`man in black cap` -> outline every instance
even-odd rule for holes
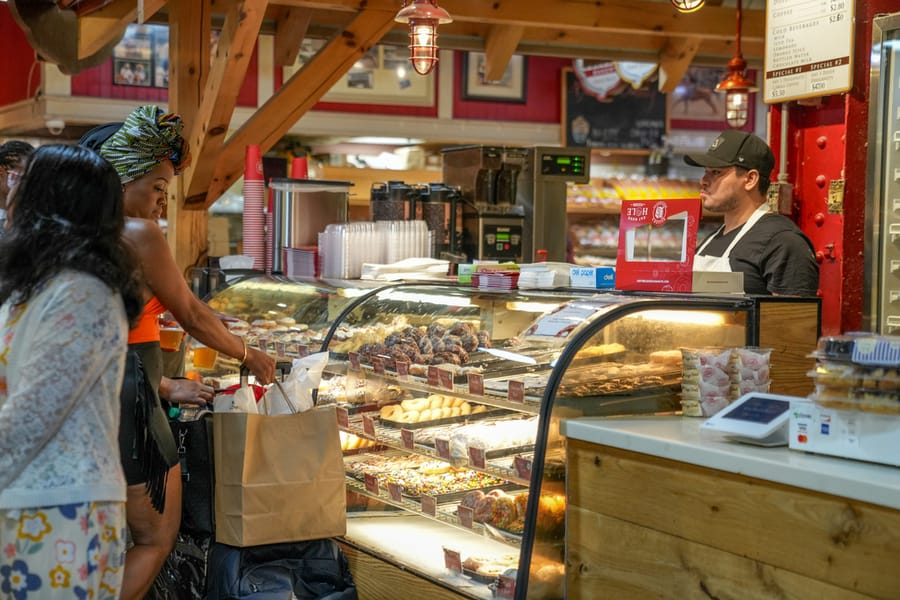
[[[765,198],[774,164],[774,156],[767,143],[754,134],[736,130],[728,130],[717,136],[705,154],[692,154],[684,157],[687,164],[706,168],[700,180],[700,198],[706,211],[723,215],[724,225],[699,245],[694,258],[694,271],[743,272],[744,290],[746,294],[816,296],[818,288],[818,269],[812,244],[791,220],[783,216],[769,212]]]

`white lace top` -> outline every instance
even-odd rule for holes
[[[88,501],[124,501],[126,488],[118,451],[119,401],[127,342],[127,323],[121,298],[95,277],[83,273],[67,271],[52,278],[23,306],[12,307],[10,301],[0,307],[0,509],[49,506]]]

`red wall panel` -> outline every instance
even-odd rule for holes
[[[143,103],[166,102],[168,98],[168,89],[162,88],[114,85],[113,80],[113,74],[112,57],[100,65],[85,70],[71,78],[71,96],[84,96],[128,100],[133,100],[137,103]],[[247,68],[246,75],[238,96],[237,104],[241,106],[257,107],[258,102],[258,46],[255,46]]]
[[[40,71],[35,54],[23,32],[14,20],[6,3],[0,3],[0,53],[5,57],[3,73],[3,84],[0,88],[0,106],[4,106],[33,97],[40,83]],[[32,79],[29,83],[29,75]]]

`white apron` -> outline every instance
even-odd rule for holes
[[[724,228],[724,224],[719,228],[713,236],[710,236],[702,246],[696,250],[693,262],[693,271],[732,272],[730,261],[730,253],[739,240],[754,226],[759,219],[770,212],[767,205],[763,203],[751,216],[745,223],[739,232],[726,249],[722,256],[701,256],[700,254],[706,247]]]

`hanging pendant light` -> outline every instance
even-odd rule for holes
[[[453,21],[448,12],[437,5],[437,0],[407,0],[395,17],[394,21],[409,24],[410,52],[410,60],[415,71],[421,75],[428,75],[438,61],[437,54],[437,25],[449,23]]]
[[[671,0],[671,2],[678,11],[682,13],[689,13],[697,11],[704,6],[705,0]]]
[[[756,91],[755,83],[744,75],[747,64],[741,54],[741,38],[742,0],[737,0],[736,18],[737,24],[735,54],[729,62],[727,76],[716,86],[715,91],[726,93],[726,120],[729,126],[736,129],[746,125],[749,118],[749,109],[750,93]]]

